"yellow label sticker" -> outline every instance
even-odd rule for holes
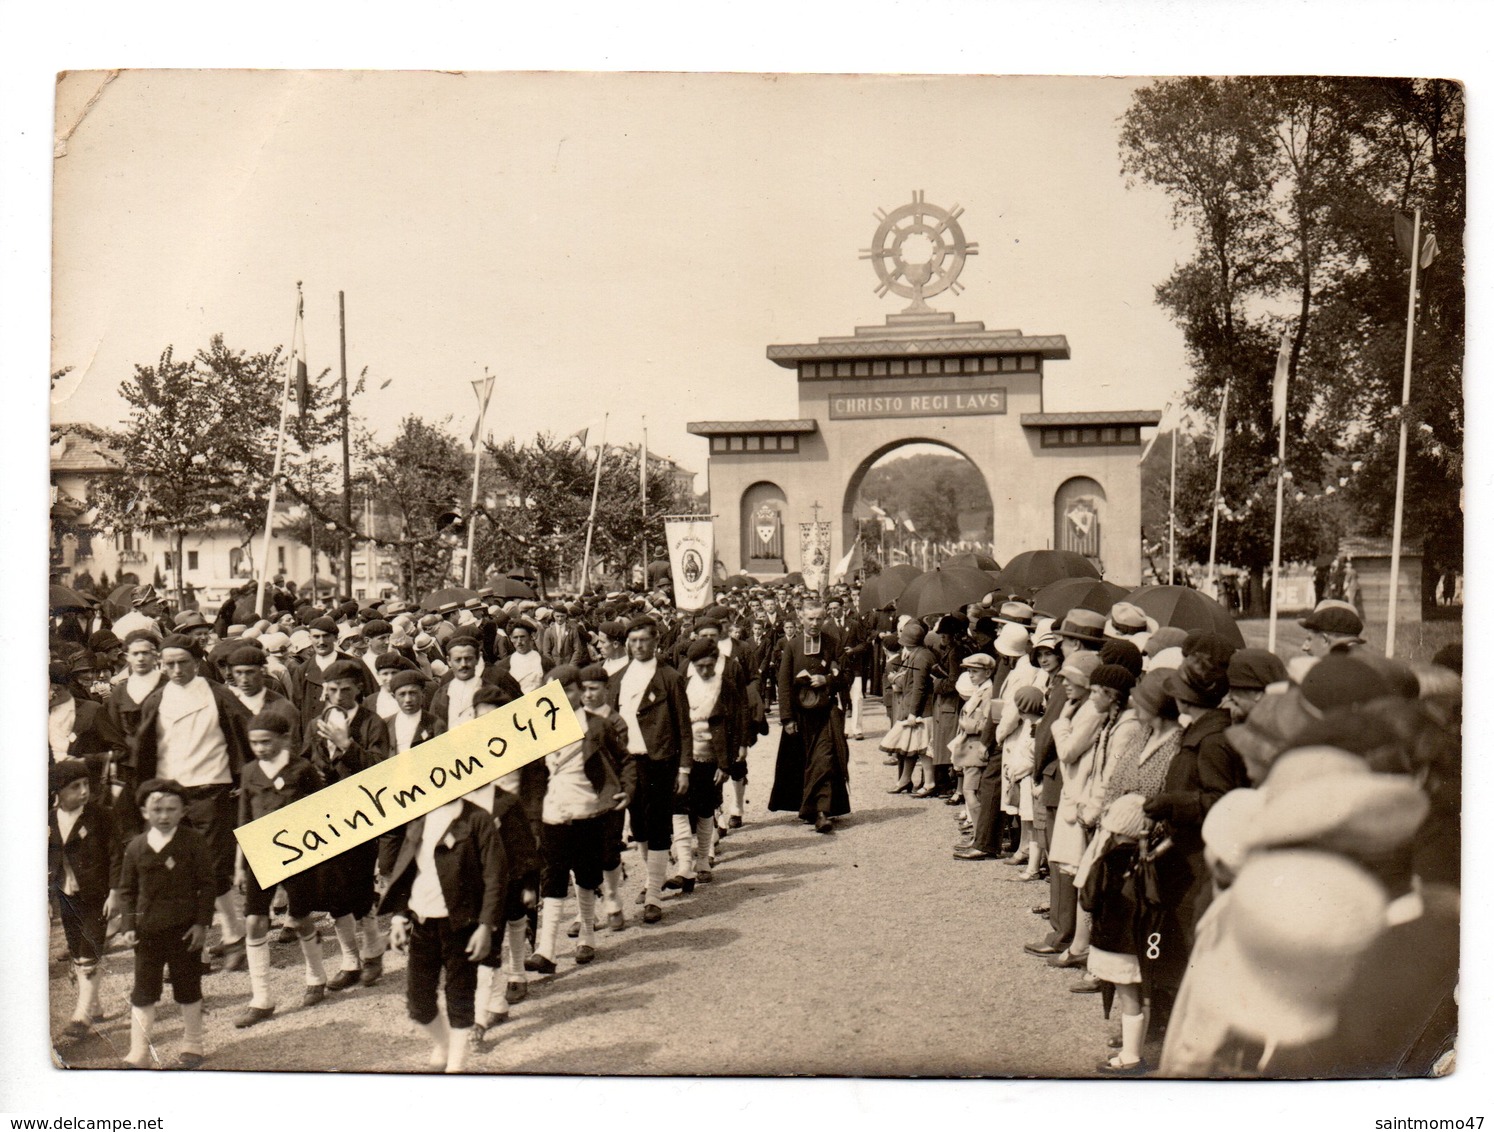
[[[584,737],[585,729],[559,683],[553,681],[518,699],[234,830],[246,862],[261,887],[267,889],[346,850],[365,843]]]

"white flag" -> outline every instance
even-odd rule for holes
[[[1272,406],[1272,426],[1279,424],[1285,416],[1287,401],[1287,390],[1291,350],[1290,332],[1283,334],[1278,355],[1273,383]]]
[[[1210,453],[1211,457],[1219,457],[1224,449],[1227,423],[1227,410],[1229,394],[1229,386],[1227,381],[1223,393],[1218,421]]]
[[[668,545],[676,608],[684,610],[702,610],[714,601],[712,567],[715,558],[712,521],[706,519],[673,519],[665,521],[665,532]]]

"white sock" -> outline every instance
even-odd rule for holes
[[[183,1021],[183,1036],[181,1044],[181,1052],[202,1055],[204,1051],[203,1030],[203,1003],[200,998],[196,1003],[185,1004],[181,1006]]]
[[[268,936],[257,940],[247,939],[246,954],[251,991],[250,1006],[259,1009],[267,1009],[271,1007],[270,980],[271,958],[268,943]]]
[[[383,956],[387,947],[387,939],[381,931],[376,915],[367,915],[360,920],[363,943],[361,958],[365,960],[371,960]]]
[[[523,980],[525,976],[524,961],[527,957],[528,948],[527,931],[527,919],[522,917],[515,920],[507,921],[504,928],[506,945],[503,961],[504,970],[510,980]]]
[[[563,913],[564,899],[546,897],[542,899],[536,943],[534,953],[554,962],[560,922]]]
[[[595,947],[595,915],[596,895],[594,891],[587,889],[577,891],[577,900],[580,918],[580,931],[577,944]]]
[[[696,855],[697,867],[711,868],[710,862],[714,851],[715,833],[715,824],[713,818],[696,818],[695,823]]]
[[[334,922],[334,929],[341,953],[341,969],[347,971],[361,971],[361,964],[358,947],[356,918],[351,913],[338,917]]]
[[[622,878],[622,869],[620,865],[614,869],[606,870],[603,875],[603,909],[609,915],[622,911],[619,895]]]
[[[464,1072],[469,1046],[469,1036],[471,1032],[471,1027],[467,1028],[450,1030],[448,1041],[448,1052],[445,1070],[447,1074]]]
[[[77,1000],[73,1018],[78,1021],[91,1022],[98,1007],[101,970],[95,961],[76,961],[74,965],[77,982]]]
[[[694,838],[691,826],[691,819],[689,815],[675,814],[672,818],[672,846],[676,861],[678,875],[692,880],[695,876]]]
[[[740,817],[744,815],[746,781],[731,780],[732,800],[730,815]]]
[[[430,1038],[432,1045],[431,1053],[427,1065],[429,1069],[436,1071],[444,1071],[447,1066],[450,1052],[449,1043],[450,1032],[445,1017],[439,1013],[433,1021],[422,1025],[422,1028]]]
[[[142,1067],[149,1064],[150,1052],[150,1035],[156,1015],[156,1005],[142,1007],[131,1007],[131,1034],[130,1049],[125,1059],[132,1064]]]
[[[646,874],[645,905],[661,905],[662,886],[666,879],[669,865],[669,856],[667,851],[648,850],[646,856]]]
[[[244,920],[238,909],[232,890],[215,897],[215,907],[222,920],[222,932],[221,941],[224,946],[236,943],[244,938],[245,934]]]
[[[298,941],[304,958],[306,970],[306,985],[311,986],[324,986],[327,981],[323,960],[323,954],[319,935],[314,925],[307,923],[298,930]]]
[[[1146,1018],[1144,1013],[1130,1014],[1122,1013],[1121,1018],[1122,1038],[1121,1061],[1126,1064],[1133,1063],[1141,1059],[1146,1029]]]
[[[489,966],[485,963],[479,963],[477,969],[477,979],[474,997],[477,1019],[482,1022],[485,1011],[491,1013],[489,1002],[494,995],[495,968]]]

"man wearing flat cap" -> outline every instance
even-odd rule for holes
[[[1332,652],[1349,652],[1363,645],[1363,621],[1355,607],[1346,601],[1326,599],[1319,603],[1309,615],[1297,623],[1309,632],[1302,646],[1303,652],[1321,658]]]

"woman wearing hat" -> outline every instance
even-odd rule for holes
[[[880,745],[883,751],[896,758],[898,767],[898,782],[888,793],[912,793],[914,767],[924,763],[925,785],[932,785],[932,759],[928,757],[930,722],[929,717],[932,704],[930,671],[934,662],[934,654],[923,644],[926,634],[923,624],[910,618],[898,630],[899,654],[888,665],[887,689],[895,698],[892,708],[894,723]]]

